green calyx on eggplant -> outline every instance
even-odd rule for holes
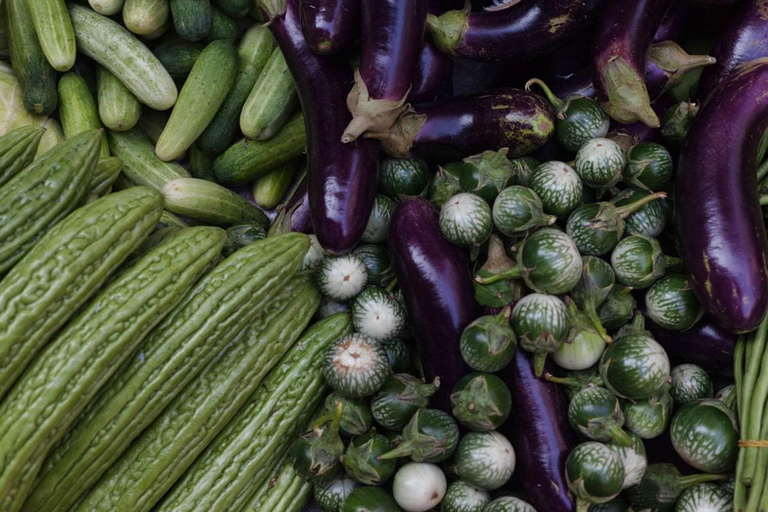
[[[622,400],[622,409],[624,413],[625,419],[624,427],[629,431],[637,435],[643,439],[652,439],[661,435],[666,431],[672,417],[673,405],[673,401],[669,393],[665,390],[659,395],[648,398],[637,400]]]
[[[453,196],[443,203],[440,211],[439,220],[440,229],[443,235],[449,242],[462,247],[476,247],[485,242],[491,234],[493,226],[491,209],[488,203],[475,193],[462,192]]]
[[[649,91],[657,98],[662,94],[681,84],[688,73],[694,70],[715,64],[717,59],[708,55],[690,55],[674,41],[669,40],[654,43],[649,46],[647,56],[649,63],[656,67],[664,76],[666,84],[659,90]]]
[[[622,428],[624,421],[624,416],[618,399],[613,393],[602,387],[589,387],[580,391],[571,399],[568,409],[568,418],[572,428],[590,439],[603,442],[613,441],[624,446],[631,446],[633,442],[631,438]]]
[[[348,475],[355,480],[365,485],[380,485],[389,480],[394,474],[398,464],[395,460],[383,460],[378,457],[394,448],[392,443],[386,436],[370,431],[351,440],[340,460]]]
[[[594,327],[592,319],[584,312],[579,309],[573,300],[567,299],[570,326],[567,338],[551,355],[553,361],[562,368],[569,370],[584,370],[593,366],[598,362],[606,344],[606,337],[610,342],[610,337],[604,336]]]
[[[608,132],[610,125],[610,119],[600,105],[592,99],[579,95],[572,95],[563,100],[554,95],[550,89],[542,80],[534,78],[528,81],[525,85],[526,90],[530,90],[532,85],[538,85],[542,90],[555,111],[556,119],[556,136],[559,143],[566,149],[575,152],[585,143],[591,139],[605,136]]]
[[[326,397],[325,404],[325,411],[329,413],[335,410],[340,401],[342,405],[342,415],[340,423],[340,433],[348,437],[361,435],[369,430],[373,424],[373,419],[368,401],[363,399],[355,399],[344,397],[336,393],[332,393]]]
[[[649,287],[657,280],[665,275],[668,268],[682,268],[682,261],[678,258],[665,256],[658,241],[654,238],[647,237],[642,235],[630,235],[620,240],[611,254],[611,265],[619,282],[634,289],[644,289]]]
[[[629,446],[613,442],[608,444],[607,446],[618,453],[622,460],[625,471],[625,477],[622,487],[625,489],[635,486],[640,482],[647,468],[648,464],[645,446],[642,440],[637,434],[631,433],[627,433],[631,441],[631,445]]]
[[[669,200],[652,201],[647,203],[630,214],[625,220],[625,233],[632,235],[636,234],[654,238],[659,237],[663,232],[671,209]],[[649,192],[631,189],[627,189],[618,196],[614,198],[613,203],[617,206],[626,206],[647,196]]]
[[[379,456],[383,460],[409,457],[416,462],[438,463],[446,460],[451,457],[458,444],[459,438],[459,431],[458,426],[453,418],[444,412],[434,409],[420,409],[413,416],[403,430],[402,436],[403,442],[389,452]]]
[[[475,298],[480,305],[491,308],[503,308],[522,297],[524,292],[523,285],[520,279],[515,277],[509,278],[503,277],[515,266],[515,262],[508,257],[502,240],[495,234],[489,238],[487,259],[483,266],[477,271],[477,279],[473,280]],[[501,275],[502,279],[496,279],[496,275]]]
[[[624,149],[616,142],[607,138],[594,138],[583,144],[576,154],[574,168],[584,183],[590,187],[600,189],[607,189],[614,186],[620,181],[626,161]]]
[[[430,397],[436,393],[440,385],[439,377],[428,385],[410,374],[394,374],[388,378],[382,387],[373,397],[371,401],[371,409],[373,417],[379,424],[388,429],[399,431],[405,427],[417,411],[428,406]]]
[[[637,305],[636,301],[632,294],[632,288],[619,284],[615,285],[606,299],[597,309],[598,317],[601,322],[606,329],[611,330],[617,329],[623,326],[633,318]]]
[[[660,512],[671,512],[675,510],[675,505],[683,492],[687,489],[697,484],[716,481],[723,481],[727,480],[727,475],[697,474],[686,476],[681,476],[680,472],[674,465],[666,463],[649,464],[643,477],[638,485],[627,490],[627,495],[633,510],[654,510]]]
[[[671,107],[666,111],[663,117],[661,133],[664,141],[674,147],[680,147],[686,139],[691,126],[698,113],[700,106],[696,103],[692,103],[687,101],[683,101],[678,104]]]
[[[612,342],[597,314],[597,309],[609,296],[616,282],[614,270],[608,263],[601,259],[593,256],[582,256],[583,266],[581,278],[570,292],[570,296],[588,317],[594,328],[598,332],[605,342]]]
[[[508,148],[503,148],[497,151],[487,151],[465,158],[461,161],[448,164],[440,167],[433,181],[432,192],[431,196],[433,201],[441,205],[448,198],[459,192],[473,193],[483,198],[487,203],[492,204],[501,190],[505,188],[511,181],[515,171],[514,166],[507,158]],[[452,194],[447,193],[454,190]]]
[[[512,158],[510,162],[513,168],[513,184],[523,186],[528,186],[528,182],[532,174],[539,166],[540,162],[534,158],[530,157],[519,157],[517,158]]]
[[[578,173],[569,164],[559,161],[550,161],[542,164],[534,170],[528,181],[528,185],[540,198],[545,213],[560,217],[564,217],[571,213],[584,199],[584,185]]]
[[[569,330],[569,320],[568,309],[564,302],[555,296],[537,293],[533,293],[522,298],[515,306],[512,312],[512,325],[518,337],[518,342],[522,348],[534,354],[534,371],[536,376],[542,375],[547,354],[555,351],[566,338]]]
[[[703,316],[704,311],[695,296],[687,277],[682,274],[669,274],[660,279],[646,292],[645,301],[648,316],[657,324],[666,329],[680,331],[690,328]]]
[[[544,214],[542,201],[534,191],[526,187],[514,185],[502,190],[493,203],[492,217],[495,227],[504,234],[511,237],[525,234],[540,227],[551,225],[556,221],[556,216]]]
[[[678,408],[696,400],[712,397],[713,389],[712,380],[704,369],[699,366],[692,364],[681,364],[673,368],[671,372],[671,386],[670,393],[674,401],[675,408]]]
[[[343,410],[343,403],[339,400],[333,410],[319,417],[313,422],[311,431],[304,434],[295,440],[291,448],[294,470],[307,481],[318,484],[328,483],[340,476],[343,471],[339,457],[344,453],[344,444],[339,434],[340,426]]]
[[[624,206],[617,206],[610,202],[591,203],[582,205],[572,212],[567,221],[566,232],[572,239],[581,253],[587,255],[601,256],[609,252],[616,246],[623,235],[626,227],[625,220],[628,216],[649,202],[667,197],[666,192],[656,192]]]
[[[464,360],[470,368],[477,371],[486,372],[497,372],[509,364],[513,357],[517,346],[517,338],[510,324],[511,307],[507,306],[497,315],[486,315],[475,320],[466,327],[462,333],[460,340],[460,351]]]
[[[708,473],[726,473],[734,469],[738,452],[739,430],[734,412],[719,400],[709,399],[701,399],[686,404],[676,412],[672,419],[670,430],[670,438],[675,449],[682,459],[695,468]]]
[[[354,489],[341,506],[340,512],[403,512],[391,494],[379,487],[369,486],[362,486]]]
[[[580,444],[573,449],[566,460],[565,469],[566,477],[569,489],[576,495],[578,512],[587,512],[590,504],[609,501],[615,497],[621,492],[625,474],[621,457],[614,451],[602,443],[591,441]]]
[[[484,432],[496,429],[508,418],[511,411],[511,394],[504,381],[495,375],[488,373],[473,372],[462,378],[455,386],[450,397],[452,406],[452,415],[464,426],[472,430]]]
[[[714,397],[716,399],[720,401],[732,410],[735,410],[736,398],[736,388],[735,384],[730,384],[718,390]]]
[[[422,196],[427,192],[431,178],[427,163],[423,160],[418,158],[395,158],[389,157],[383,159],[379,165],[379,191],[396,201],[405,197]]]
[[[566,396],[569,401],[582,390],[591,387],[603,387],[603,381],[599,374],[599,367],[595,365],[584,370],[571,370],[563,372],[563,376],[556,376],[548,372],[544,374],[544,378],[548,381],[561,385],[564,389]]]
[[[674,168],[672,157],[667,149],[661,145],[653,142],[644,142],[630,148],[626,154],[627,161],[622,174],[623,181],[631,187],[651,192],[663,189],[672,181]]]

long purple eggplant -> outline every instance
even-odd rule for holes
[[[512,60],[530,57],[532,54],[548,52],[579,32],[592,18],[603,0],[533,0],[524,2],[511,2],[500,8],[471,12],[468,8],[446,12],[439,16],[429,15],[427,25],[438,47],[452,57],[471,60]]]
[[[498,374],[503,378],[511,391],[514,411],[510,417],[499,429],[512,442],[516,456],[516,466],[513,476],[513,483],[537,510],[551,512],[575,512],[576,506],[569,493],[564,473],[565,460],[578,441],[568,422],[567,415],[568,403],[560,385],[535,377],[532,354],[518,348],[511,364]]]
[[[694,293],[718,326],[739,333],[754,330],[765,316],[768,305],[768,243],[759,199],[756,172],[756,156],[759,142],[768,124],[768,59],[757,59],[738,68],[717,87],[703,104],[691,127],[680,157],[676,189],[677,217],[684,259]]]
[[[470,371],[462,359],[459,348],[459,340],[464,328],[483,313],[474,297],[473,282],[468,259],[462,251],[442,237],[438,221],[439,215],[432,203],[423,198],[410,198],[399,204],[392,216],[389,229],[389,246],[398,281],[402,289],[420,351],[421,361],[428,382],[439,376],[442,384],[432,399],[432,405],[447,412],[451,411],[450,394],[455,384]]]
[[[308,234],[312,233],[312,226],[309,203],[307,178],[305,175],[299,182],[290,197],[285,203],[284,207],[286,211],[291,212],[291,231],[304,233]]]
[[[407,107],[405,103],[412,84],[423,42],[427,9],[425,0],[362,0],[362,30],[360,65],[355,74],[355,83],[347,98],[347,104],[353,117],[342,136],[342,141],[346,143],[353,141],[368,130],[377,131],[387,130],[397,118]]]
[[[688,34],[692,26],[692,22],[694,17],[694,11],[690,3],[686,0],[673,0],[664,14],[656,31],[653,38],[653,43],[671,40],[681,44]]]
[[[692,3],[704,6],[713,6],[718,7],[729,6],[734,5],[740,2],[742,2],[745,0],[687,0]]]
[[[661,123],[651,107],[651,102],[645,82],[645,68],[646,54],[670,0],[612,0],[607,2],[598,20],[592,55],[593,81],[599,100],[608,114],[617,121],[627,124],[640,121],[657,128]]]
[[[338,53],[347,49],[358,39],[360,30],[360,20],[361,0],[301,0],[301,23],[307,44],[317,53],[326,54]]]
[[[420,52],[413,78],[413,83],[408,96],[408,101],[414,103],[422,103],[435,101],[443,98],[450,97],[453,93],[452,79],[453,75],[453,60],[435,47],[432,42],[425,42]]]
[[[380,133],[369,132],[367,136],[380,139],[385,152],[396,157],[409,157],[414,156],[439,160],[458,159],[487,150],[497,150],[504,147],[509,148],[509,157],[520,156],[541,146],[554,134],[554,113],[544,97],[518,89],[500,89],[485,95],[453,98],[435,103],[415,107],[400,117],[388,131]]]
[[[698,88],[697,95],[701,100],[706,99],[716,86],[738,66],[746,62],[759,58],[768,57],[768,0],[747,0],[737,7],[733,15],[718,33],[710,50],[710,54],[717,59],[717,63],[703,72]]]
[[[352,70],[344,56],[317,55],[307,44],[302,33],[299,15],[299,0],[257,0],[270,24],[270,28],[282,51],[295,82],[304,113],[307,130],[309,206],[315,233],[321,245],[329,252],[339,254],[352,250],[362,235],[373,207],[377,184],[377,146],[374,141],[362,140],[352,144],[342,144],[340,135],[351,118],[345,103],[345,93],[352,80]]]

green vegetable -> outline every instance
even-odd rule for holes
[[[363,486],[356,489],[347,497],[340,509],[340,512],[402,512],[402,510],[397,504],[390,494],[378,487]]]
[[[420,462],[438,463],[450,458],[458,445],[459,437],[459,429],[454,419],[445,412],[434,409],[419,409],[404,428],[402,436],[403,440],[398,446],[386,454],[379,456],[380,459],[385,460],[410,456],[413,461]]]
[[[211,31],[212,25],[212,12],[210,0],[170,0],[170,6],[173,23],[176,33],[183,39],[189,41],[198,41],[206,38]]]
[[[353,253],[344,255],[324,258],[319,264],[317,275],[318,283],[323,295],[340,302],[346,301],[354,297],[362,291],[367,283],[367,270],[361,259]]]
[[[672,419],[670,430],[670,436],[673,446],[682,459],[695,468],[708,473],[725,473],[734,469],[738,452],[739,430],[734,412],[718,400],[704,399],[688,403],[678,410]]]
[[[568,302],[569,317],[569,331],[566,339],[551,355],[553,361],[562,368],[570,370],[586,370],[597,363],[606,345],[606,340],[598,331],[587,314],[577,308],[573,300]]]
[[[390,157],[382,160],[379,165],[379,191],[394,200],[412,196],[421,196],[425,194],[429,185],[431,176],[427,164],[424,160],[416,158],[403,159]]]
[[[581,179],[575,170],[568,164],[556,161],[551,161],[542,164],[533,171],[527,182],[529,187],[541,198],[543,209],[546,213],[562,217],[570,214],[583,200],[583,185]]]
[[[595,138],[583,144],[577,153],[574,168],[586,185],[595,188],[608,188],[614,186],[622,178],[622,171],[626,163],[624,151],[620,145],[612,140],[604,138]]]
[[[73,33],[73,21],[67,11],[67,7],[64,0],[28,0],[29,11],[43,52],[52,67],[57,71],[68,71],[74,64],[76,56],[75,33]]]
[[[127,131],[137,124],[142,111],[141,105],[134,95],[111,73],[99,65],[97,77],[98,95],[98,110],[101,121],[108,129],[116,131]]]
[[[41,140],[46,130],[40,126],[36,125],[30,125],[17,128],[0,137],[0,188],[4,185],[26,167],[33,161]]]
[[[386,196],[377,193],[371,213],[361,238],[364,243],[384,243],[387,239],[390,220],[397,204]]]
[[[462,480],[475,488],[487,490],[497,489],[505,485],[512,475],[516,461],[514,449],[508,439],[496,431],[488,432],[469,432],[460,441],[454,457],[457,473]]]
[[[524,186],[528,186],[530,178],[534,171],[540,166],[540,162],[531,157],[518,157],[510,160],[513,170],[513,184]]]
[[[367,284],[375,286],[385,287],[391,283],[394,278],[394,272],[389,253],[383,245],[373,244],[361,244],[355,249],[354,254],[362,261],[368,275]]]
[[[712,397],[713,389],[712,382],[709,376],[703,368],[693,364],[681,364],[673,368],[671,372],[671,388],[670,393],[677,408],[696,400]]]
[[[353,324],[358,332],[376,340],[383,341],[398,336],[404,328],[406,320],[406,312],[404,307],[400,305],[392,294],[379,287],[369,286],[356,297],[352,305],[352,312]]]
[[[348,475],[357,481],[365,485],[380,485],[389,480],[394,474],[398,464],[395,460],[379,460],[379,456],[390,451],[394,446],[387,437],[372,431],[352,439],[348,445],[345,452],[341,457],[341,461]]]
[[[621,429],[624,423],[624,416],[617,397],[611,392],[604,388],[598,387],[588,387],[578,392],[571,400],[568,409],[568,419],[573,429],[590,439],[604,442],[613,441],[625,446],[631,446],[633,441],[629,435]]]
[[[510,186],[501,191],[494,201],[492,214],[493,218],[493,225],[504,234],[508,236],[523,235],[540,227],[553,224],[556,220],[556,216],[544,214],[542,202],[534,190],[520,186]]]
[[[214,0],[215,4],[224,12],[228,15],[237,18],[241,18],[247,15],[251,7],[251,0]]]
[[[112,186],[119,175],[123,168],[123,163],[119,158],[113,157],[99,160],[92,177],[89,186],[89,194],[94,194],[98,196],[103,196],[110,192]]]
[[[334,409],[314,420],[309,431],[303,434],[293,441],[289,452],[293,460],[294,470],[308,482],[320,484],[327,483],[339,477],[343,472],[341,461],[345,446],[339,435],[343,404],[338,401]]]
[[[502,312],[495,316],[489,315],[478,318],[468,325],[462,333],[460,340],[460,351],[465,362],[474,370],[485,372],[497,372],[509,364],[513,358],[517,344],[517,338],[514,331],[510,325],[511,308],[507,307]]]
[[[637,306],[636,302],[632,294],[632,288],[621,285],[616,285],[603,303],[598,307],[597,312],[599,320],[606,329],[617,329],[627,323],[632,319]]]
[[[165,199],[166,208],[174,213],[217,225],[228,225],[240,223],[254,223],[266,228],[269,222],[265,214],[246,199],[214,182],[192,178],[178,178],[168,182],[162,187],[161,192]]]
[[[235,44],[237,37],[237,26],[234,20],[214,6],[212,4],[211,9],[211,29],[205,41],[214,41],[219,40],[224,41],[230,44]]]
[[[645,447],[641,438],[633,433],[628,434],[631,441],[631,445],[627,446],[614,442],[608,444],[607,446],[618,453],[622,460],[625,471],[625,477],[622,485],[623,489],[627,489],[636,485],[640,482],[647,468],[648,464]]]
[[[298,105],[298,98],[293,79],[280,48],[275,47],[254,84],[243,106],[240,116],[240,129],[247,138],[257,140],[266,140],[272,138],[285,124]]]
[[[611,264],[616,274],[617,280],[624,285],[637,289],[647,288],[666,273],[668,266],[678,266],[679,259],[665,256],[662,251],[659,242],[655,239],[640,235],[631,235],[620,240],[611,254]]]
[[[340,512],[342,506],[346,499],[359,485],[353,480],[344,476],[324,485],[318,485],[314,486],[314,497],[316,502],[324,512]]]
[[[453,416],[464,426],[475,431],[486,432],[500,427],[509,416],[511,409],[511,393],[506,385],[497,375],[474,372],[463,377],[455,386],[450,396]]]
[[[486,506],[491,502],[490,496],[486,491],[473,487],[460,479],[450,484],[444,497],[441,503],[442,509],[446,512],[483,512]]]
[[[566,460],[565,471],[569,489],[577,496],[577,510],[586,511],[589,503],[602,503],[610,500],[617,496],[622,489],[625,472],[621,458],[617,453],[601,443],[595,442],[585,442],[573,449]]]
[[[134,184],[148,186],[160,191],[166,183],[176,179],[188,177],[189,173],[179,164],[163,162],[156,157],[154,147],[151,142],[137,127],[125,132],[117,132],[111,131],[107,132],[110,148],[113,154],[124,162],[124,168],[123,172]]]
[[[536,510],[529,504],[518,498],[511,496],[503,496],[494,500],[483,509],[483,512],[536,512]]]
[[[613,268],[604,260],[591,256],[584,256],[582,259],[583,265],[581,280],[570,290],[570,296],[574,301],[585,313],[594,328],[607,343],[611,341],[597,313],[597,308],[605,302],[613,289],[615,284],[615,274]]]
[[[626,227],[626,232],[632,235],[642,235],[653,238],[658,237],[662,234],[667,221],[668,212],[664,201],[652,201],[642,206],[631,214],[625,219]],[[617,198],[614,203],[617,206],[625,206],[641,199],[651,194],[643,191],[634,190],[631,195]]]
[[[686,489],[680,496],[675,509],[676,512],[693,512],[706,511],[733,512],[734,508],[733,499],[733,493],[724,487],[713,484],[703,483]]]
[[[123,10],[124,0],[88,0],[92,8],[97,12],[105,16],[111,16],[119,13]]]
[[[675,510],[675,504],[686,489],[702,483],[727,479],[726,475],[693,474],[683,477],[677,468],[671,464],[650,464],[647,469],[640,483],[636,486],[627,490],[627,495],[633,510],[656,510],[660,512],[671,512]]]
[[[257,224],[245,224],[233,226],[227,229],[227,240],[222,251],[223,257],[228,257],[237,251],[259,240],[267,238],[267,234],[264,228]]]
[[[342,405],[342,414],[340,424],[340,430],[342,434],[348,437],[358,436],[363,434],[372,428],[373,424],[373,418],[369,401],[362,399],[357,399],[347,398],[335,393],[331,393],[326,398],[324,404],[324,412],[329,412],[337,407],[340,401]]]
[[[371,395],[381,389],[391,370],[385,353],[378,341],[357,333],[352,335],[340,337],[331,345],[325,354],[322,364],[322,371],[326,381],[331,387],[343,396],[357,398]]]
[[[65,136],[68,140],[81,133],[102,128],[96,104],[84,78],[76,73],[67,73],[60,80],[58,85],[59,105],[59,115]],[[108,143],[106,139],[100,137],[101,149],[100,157],[105,158],[110,156]]]
[[[451,163],[439,169],[433,184],[432,198],[436,203],[441,204],[449,197],[459,192],[473,193],[483,198],[487,203],[492,204],[501,190],[509,185],[514,172],[514,167],[507,158],[508,151],[506,147],[496,151],[487,151],[466,158],[460,162]]]
[[[556,350],[561,343],[565,340],[569,330],[569,318],[567,306],[558,298],[552,295],[533,293],[522,298],[515,306],[512,312],[512,325],[522,348],[534,354],[535,375],[541,376],[547,354]]]
[[[429,385],[410,375],[402,373],[390,376],[379,391],[374,395],[371,401],[371,412],[377,423],[388,429],[399,431],[405,427],[417,411],[428,406],[430,397],[435,394],[440,384],[439,378]]]
[[[174,41],[169,43],[157,46],[153,51],[158,60],[161,62],[173,79],[182,82],[186,80],[190,73],[195,63],[205,47],[204,43],[184,41]]]
[[[638,400],[628,400],[622,401],[622,407],[625,417],[625,428],[629,431],[634,433],[644,439],[653,439],[663,434],[669,425],[672,414],[673,406],[673,400],[668,392],[664,391],[660,395]]]
[[[673,176],[674,165],[669,151],[661,145],[653,142],[646,142],[634,146],[628,150],[626,156],[627,162],[623,172],[623,181],[633,187],[650,192],[660,190],[668,186],[672,180]]]
[[[657,324],[668,330],[684,330],[693,326],[703,315],[703,309],[694,295],[686,276],[679,274],[670,274],[657,281],[654,285],[650,287],[645,297],[645,302],[648,316]]]
[[[285,512],[301,512],[304,504],[311,493],[313,486],[297,474],[293,468],[292,463],[289,457],[284,457],[272,473],[271,477],[265,480],[243,509],[247,512],[253,511],[266,512],[278,511]]]
[[[124,24],[130,31],[138,35],[149,36],[161,30],[165,25],[170,15],[170,11],[169,0],[125,0],[122,13]]]

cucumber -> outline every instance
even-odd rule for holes
[[[156,110],[166,110],[173,106],[177,97],[177,88],[171,77],[156,57],[130,32],[117,23],[86,8],[78,5],[70,5],[69,10],[77,39],[78,51],[93,59],[114,74],[136,97],[139,101]]]
[[[133,512],[146,512],[156,504],[251,396],[264,377],[294,342],[312,317],[319,303],[320,296],[310,276],[301,275],[292,279],[279,297],[272,302],[262,318],[244,329],[235,341],[203,370],[163,411],[89,492],[74,511],[100,511],[129,510]]]
[[[141,105],[134,95],[113,74],[103,67],[99,66],[97,74],[98,106],[98,110],[101,121],[108,129],[115,131],[125,131],[131,129],[137,124],[142,112]]]
[[[286,164],[272,171],[268,174],[260,178],[253,184],[252,191],[254,201],[258,206],[268,209],[275,208],[281,201],[292,184],[301,164],[304,159],[297,159]]]
[[[175,179],[189,176],[189,174],[183,167],[176,163],[166,163],[159,160],[155,154],[154,146],[137,127],[125,132],[108,131],[107,135],[112,153],[123,161],[124,165],[123,173],[135,184],[149,186],[159,191],[168,182]]]
[[[226,15],[236,18],[241,18],[246,16],[251,8],[251,0],[214,0],[214,2]]]
[[[234,20],[225,14],[214,6],[211,6],[212,20],[211,29],[205,41],[213,42],[211,41],[221,40],[234,45],[237,40],[237,26]]]
[[[98,150],[102,137],[99,131],[91,131],[74,138],[49,152],[16,176],[0,189],[0,275],[8,270],[25,255],[46,232],[78,206],[85,197],[98,157]]]
[[[238,128],[238,122],[241,112],[250,92],[276,46],[276,43],[268,27],[255,25],[245,33],[239,47],[239,71],[233,86],[221,107],[200,137],[197,143],[202,150],[215,154],[219,154],[225,151],[236,135]]]
[[[35,155],[41,140],[46,130],[40,126],[36,125],[28,125],[13,130],[0,138],[0,188],[33,161]]]
[[[48,452],[63,435],[84,407],[151,329],[182,299],[184,295],[217,258],[223,242],[223,233],[215,228],[201,227],[182,230],[149,252],[124,271],[97,295],[34,360],[0,405],[0,429],[3,433],[3,442],[0,446],[3,462],[0,468],[0,493],[3,510],[16,512],[20,509]]]
[[[194,178],[178,178],[167,183],[161,190],[165,200],[166,208],[173,213],[190,217],[201,221],[218,225],[229,225],[241,223],[253,223],[268,228],[269,220],[261,210],[254,206],[246,199],[224,187],[216,183]]]
[[[257,511],[262,512],[270,512],[278,510],[282,512],[300,512],[311,493],[313,486],[295,472],[291,457],[285,456],[269,478],[262,483],[256,493],[242,509],[245,512]]]
[[[76,44],[72,21],[67,11],[65,0],[28,0],[29,9],[42,50],[51,66],[56,70],[61,72],[68,71],[74,64],[76,56]]]
[[[157,142],[156,153],[159,158],[164,161],[174,160],[182,155],[202,133],[213,118],[226,97],[233,83],[238,66],[237,51],[231,44],[223,41],[214,41],[205,48],[196,61],[182,89],[166,126]]]
[[[285,286],[298,267],[308,244],[304,235],[291,234],[257,243],[226,260],[200,280],[179,305],[147,337],[137,351],[143,357],[134,357],[107,382],[100,393],[81,415],[63,440],[49,455],[38,478],[38,485],[25,504],[25,510],[68,511],[83,491],[93,485],[129,445],[196,376],[247,326],[263,312]],[[221,246],[225,240],[221,232]]]
[[[44,55],[37,36],[27,0],[5,0],[5,9],[8,22],[8,46],[12,64],[22,89],[25,108],[31,113],[41,115],[47,115],[53,112],[57,106],[58,98],[56,86],[56,72],[51,66]]]
[[[213,173],[213,166],[214,156],[199,149],[195,143],[190,147],[189,154],[189,171],[192,177],[209,181],[215,182],[215,176]]]
[[[155,145],[168,121],[169,115],[168,113],[154,110],[147,108],[143,108],[141,117],[139,118],[138,127]],[[152,152],[154,153],[154,148]]]
[[[180,218],[164,209],[158,221],[155,229],[158,230],[168,227],[175,227],[184,228],[189,227],[189,224]]]
[[[322,356],[334,340],[351,333],[351,322],[348,314],[341,313],[327,318],[311,327],[287,353],[258,387],[247,403],[203,452],[160,504],[156,511],[239,510],[258,491],[261,484],[269,478],[271,470],[278,462],[322,398],[327,388],[323,380],[321,369]],[[285,510],[281,507],[263,510]]]
[[[128,30],[136,34],[146,36],[150,36],[163,28],[170,17],[170,9],[169,0],[125,0],[122,13],[124,23]]]
[[[212,16],[210,0],[170,0],[170,6],[174,27],[176,32],[182,39],[190,41],[198,41],[206,38],[211,31],[212,23]]]
[[[82,76],[74,73],[67,73],[59,80],[58,91],[60,99],[59,106],[59,114],[65,137],[69,139],[81,133],[96,129],[102,129],[96,104],[85,80]],[[100,153],[101,158],[109,158],[109,144],[105,137],[100,137],[101,146]]]
[[[236,142],[217,158],[214,164],[214,172],[219,182],[228,185],[243,184],[254,180],[304,154],[306,146],[306,132],[302,113],[299,111],[294,113],[283,128],[272,139],[265,141],[254,141],[246,139]]]
[[[110,157],[105,159],[101,159],[98,163],[94,171],[89,187],[88,193],[102,196],[109,192],[113,184],[119,175],[123,168],[123,162],[118,158],[114,157]]]
[[[154,54],[167,70],[174,80],[182,81],[186,80],[194,65],[204,48],[203,44],[195,42],[180,41],[174,43],[164,44],[160,45],[154,49]]]
[[[298,98],[293,79],[280,48],[275,48],[263,71],[259,76],[243,107],[240,119],[240,127],[246,137],[256,140],[267,140],[274,136],[284,125],[298,104]]]
[[[111,16],[119,13],[122,11],[124,4],[124,0],[87,0],[92,9],[102,15],[107,16]]]

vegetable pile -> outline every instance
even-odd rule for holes
[[[4,512],[230,512],[440,512],[768,511],[768,244],[763,210],[768,201],[768,4],[763,0],[7,0],[0,2],[0,278],[0,509]]]

